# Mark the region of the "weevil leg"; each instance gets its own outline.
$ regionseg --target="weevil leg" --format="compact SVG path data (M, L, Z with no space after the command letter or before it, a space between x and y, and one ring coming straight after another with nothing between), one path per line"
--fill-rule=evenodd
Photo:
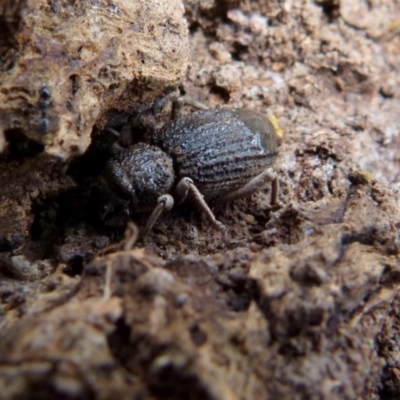
M195 185L194 186L193 180L187 177L183 177L178 183L176 187L176 195L179 200L179 204L185 201L189 193L191 194L197 206L206 214L208 218L215 227L223 233L225 239L227 239L227 229L224 224L217 220L208 205L205 201L203 196Z
M161 196L157 199L157 204L155 208L149 218L141 234L141 239L144 239L152 228L158 219L160 215L164 212L170 211L174 205L174 201L171 195L166 194Z
M179 96L179 97L173 100L172 107L172 119L175 119L180 116L183 106L188 105L196 108L202 110L206 110L209 108L208 107L201 103L195 100L185 96Z
M255 177L251 180L245 185L236 191L225 196L222 201L226 202L231 201L245 196L255 191L265 184L271 181L271 198L270 202L272 206L276 206L278 204L279 186L279 181L276 174L273 170L269 168L264 171L259 175Z
M171 100L172 97L177 98L180 94L179 88L177 87L172 87L168 89L164 92L164 93L157 97L154 101L151 108L153 114L157 114L161 112Z

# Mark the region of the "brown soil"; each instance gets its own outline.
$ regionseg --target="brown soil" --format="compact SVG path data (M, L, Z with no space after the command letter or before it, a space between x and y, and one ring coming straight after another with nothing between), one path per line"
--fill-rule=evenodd
M269 1L185 1L185 20L179 15L180 2L103 1L99 1L101 29L112 29L101 46L109 47L117 26L104 24L109 3L124 11L134 21L132 32L147 32L147 36L121 36L112 75L89 77L111 63L109 54L101 53L94 73L85 62L79 68L86 89L73 100L74 107L60 107L71 98L51 85L64 80L65 70L51 67L48 85L56 95L47 112L60 115L45 138L39 135L43 104L37 98L43 82L38 80L39 66L18 75L15 70L3 71L0 96L5 96L0 111L5 142L0 167L0 399L116 399L400 399L400 292L400 211L398 206L400 182L400 5L396 0L356 1L315 0ZM141 116L157 96L179 83L181 92L210 106L241 106L261 111L277 121L284 134L275 168L280 178L280 208L269 208L269 187L223 207L214 206L215 216L229 228L229 242L189 205L176 208L158 222L144 245L95 257L100 250L122 239L124 227L101 224L96 200L96 180L109 154L110 135L105 126L133 134L128 140L140 140L151 124ZM1 58L12 57L19 69L32 54L19 41L30 47L34 39L17 34L34 2L20 0L17 13L10 5L0 7L11 28L2 35L16 38L2 41ZM87 148L89 136L76 148L80 130L72 128L80 118L90 129L92 144L83 156L62 160ZM49 12L62 14L71 2L54 1L37 8L36 18L49 18ZM156 44L146 62L133 65L138 49L152 39ZM97 9L75 1L82 18ZM67 61L76 56L76 46L64 48ZM30 95L11 100L12 87ZM73 28L83 36L92 31L78 23ZM110 293L105 295L106 271L111 271ZM148 215L134 216L134 221L141 229ZM191 64L185 81L182 77L187 58ZM173 31L174 41L158 38ZM89 107L97 95L99 100L92 114ZM162 4L169 16L153 9ZM34 26L50 26L52 18ZM157 123L165 121L166 113L159 115ZM58 37L54 26L49 37ZM116 90L115 80L123 80Z

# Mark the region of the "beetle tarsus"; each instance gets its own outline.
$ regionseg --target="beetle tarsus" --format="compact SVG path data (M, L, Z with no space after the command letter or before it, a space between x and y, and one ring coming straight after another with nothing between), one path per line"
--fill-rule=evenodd
M141 237L142 240L146 238L147 235L154 225L158 219L160 215L164 212L170 211L172 209L174 202L173 197L167 194L164 194L157 199L157 204L155 208L149 218L147 222L145 227L142 232Z
M277 176L275 172L270 168L268 168L248 182L248 183L236 191L226 195L223 200L225 202L229 202L236 199L244 197L252 193L268 182L271 182L272 193L271 194L271 205L276 205L278 197L279 191L279 184Z

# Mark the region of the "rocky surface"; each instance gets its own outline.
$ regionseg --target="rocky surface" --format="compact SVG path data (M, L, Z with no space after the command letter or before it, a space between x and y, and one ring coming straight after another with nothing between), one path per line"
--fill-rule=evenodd
M0 152L5 151L8 143L21 134L43 145L47 153L64 159L84 153L90 143L93 126L109 109L132 110L140 103L150 102L166 88L179 83L185 76L188 64L188 39L187 24L183 17L183 5L179 0L167 1L154 1L102 0L93 2L60 0L6 1L0 5L0 11L3 15L4 37L1 50L0 71Z
M228 242L188 204L163 216L147 239L145 248L140 241L134 248L100 255L101 250L123 238L123 227L101 224L97 207L96 180L108 156L109 126L129 136L130 141L142 140L151 124L139 120L157 93L139 88L130 108L125 107L129 92L125 90L93 118L92 144L84 155L67 163L46 155L33 135L28 142L17 131L0 165L0 398L64 398L245 399L395 399L400 396L399 347L399 194L400 59L399 4L394 0L344 2L324 1L212 2L185 1L185 17L189 28L190 68L186 79L180 85L181 92L210 106L245 106L265 113L279 124L283 138L275 168L280 177L280 209L269 208L269 187L226 206L214 205L215 216L229 228ZM141 229L148 215L131 216ZM168 118L168 110L156 117L159 124ZM18 113L20 126L29 123ZM90 108L82 97L76 104ZM180 27L187 23L177 18Z

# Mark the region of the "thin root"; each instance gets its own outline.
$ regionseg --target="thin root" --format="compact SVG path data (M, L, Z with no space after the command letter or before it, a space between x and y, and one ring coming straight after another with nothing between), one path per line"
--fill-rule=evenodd
M138 238L139 234L139 230L137 226L132 222L128 222L126 231L124 239L119 242L106 247L96 254L97 257L104 255L110 252L114 252L122 248L124 252L131 251ZM106 264L105 287L104 285L103 299L106 300L110 299L111 295L111 289L112 269L113 265L111 260L108 260Z
M104 256L104 255L118 251L122 249L124 251L128 251L132 249L138 238L139 234L139 229L134 223L130 221L127 225L125 232L124 237L120 242L114 243L102 249L96 253L95 258Z

